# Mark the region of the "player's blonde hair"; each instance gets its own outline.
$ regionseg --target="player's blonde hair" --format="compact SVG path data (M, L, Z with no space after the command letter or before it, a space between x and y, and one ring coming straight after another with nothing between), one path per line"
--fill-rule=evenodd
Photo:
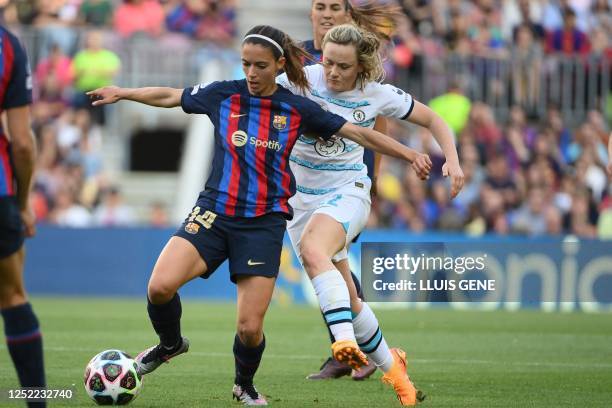
M328 31L324 37L322 47L324 48L327 43L333 43L341 45L353 45L356 51L358 64L362 66L363 70L358 76L358 83L361 89L369 82L375 81L379 82L383 80L385 76L385 71L380 53L381 43L379 39L375 34L360 28L352 24L344 24L335 27Z
M401 8L397 6L384 5L372 0L360 3L360 6L354 6L350 0L344 0L345 9L348 11L352 19L356 25L364 30L374 34L380 39L388 41L391 39L391 34L395 29L395 23L401 14Z

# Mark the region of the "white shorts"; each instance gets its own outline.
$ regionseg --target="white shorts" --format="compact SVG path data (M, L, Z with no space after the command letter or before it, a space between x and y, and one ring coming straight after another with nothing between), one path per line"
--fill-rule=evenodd
M348 246L355 237L362 231L366 224L368 219L371 207L370 190L371 183L369 179L364 179L344 186L331 193L321 196L321 200L319 205L310 209L294 209L294 217L287 225L287 230L295 252L302 264L301 254L299 249L301 236L310 218L315 214L325 214L330 216L342 225L346 233L346 238L345 247L332 258L332 261L337 262L348 258Z

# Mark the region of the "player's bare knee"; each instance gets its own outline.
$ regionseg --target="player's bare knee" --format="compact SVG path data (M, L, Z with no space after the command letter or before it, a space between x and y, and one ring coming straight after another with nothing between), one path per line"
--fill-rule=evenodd
M300 243L300 251L302 259L304 266L307 270L312 268L316 268L318 264L326 261L326 256L324 252L314 243L309 240L305 240Z
M262 324L258 321L253 321L243 320L238 322L237 327L237 333L240 339L243 344L249 347L254 347L260 344L263 337L263 328Z
M161 304L169 302L173 297L176 292L176 288L162 282L156 281L150 281L148 287L148 296L151 303L156 304Z

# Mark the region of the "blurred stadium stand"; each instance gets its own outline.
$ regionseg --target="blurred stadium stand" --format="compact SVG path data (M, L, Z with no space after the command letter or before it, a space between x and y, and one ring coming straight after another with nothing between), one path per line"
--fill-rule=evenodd
M447 201L448 186L435 177L426 185L415 180L402 163L384 158L379 179L379 195L368 227L405 229L417 233L428 230L459 231L469 234L573 234L584 237L612 236L612 202L608 180L603 169L608 160L605 145L610 129L611 109L612 20L609 1L568 1L575 16L552 1L444 0L383 2L402 5L405 12L387 59L388 79L439 111L455 129L467 186L455 202ZM56 69L36 77L35 128L40 148L35 204L40 222L70 226L162 225L175 224L201 184L201 163L193 116L184 115L180 109L162 110L126 103L110 106L102 116L99 109L86 109L82 96L75 90L78 79L69 68ZM309 1L291 2L277 0L125 1L94 0L14 1L0 1L1 16L26 44L34 71L58 48L57 67L70 67L77 54L85 49L88 33L94 29L103 31L103 47L119 57L120 69L102 79L123 86L161 85L183 87L214 79L241 77L237 40L254 24L271 24L287 31L296 39L310 39ZM420 129L392 122L389 132L403 142L432 155L437 173L443 162L439 149ZM119 218L95 216L102 206L107 214L131 212L134 216ZM134 159L152 157L145 168ZM215 67L201 68L211 60ZM558 41L566 33L570 41ZM61 71L69 81L63 84Z

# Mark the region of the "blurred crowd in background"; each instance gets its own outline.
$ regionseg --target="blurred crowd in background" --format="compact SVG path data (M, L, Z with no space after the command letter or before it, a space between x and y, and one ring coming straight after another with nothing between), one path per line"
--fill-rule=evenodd
M449 54L476 56L511 61L509 107L504 117L473 94L482 85L458 75L442 82L445 88L423 100L447 120L455 132L466 184L457 199L450 201L448 183L436 175L423 184L406 165L385 157L378 179L378 192L369 223L369 228L398 228L414 231L439 230L481 234L573 234L583 237L612 236L612 197L604 166L608 163L606 146L610 128L610 84L595 96L598 102L578 120L568 120L560 106L541 98L541 73L554 56L563 55L584 60L598 82L602 80L601 70L609 70L612 57L612 0L381 0L377 2L402 7L388 61L388 78L419 98L424 96L412 89L429 70L423 59L435 60ZM106 120L103 109L92 109L84 92L119 81L123 60L118 51L119 45L140 39L198 45L208 50L236 50L236 15L240 10L238 0L0 0L0 18L9 28L35 30L38 38L30 52L35 85L34 128L40 145L34 199L39 221L70 226L168 225L167 209L160 203L152 203L148 214L137 214L122 198L122 193L103 169L102 148ZM431 154L438 175L444 160L438 147L424 130L391 121L389 133L410 146Z

